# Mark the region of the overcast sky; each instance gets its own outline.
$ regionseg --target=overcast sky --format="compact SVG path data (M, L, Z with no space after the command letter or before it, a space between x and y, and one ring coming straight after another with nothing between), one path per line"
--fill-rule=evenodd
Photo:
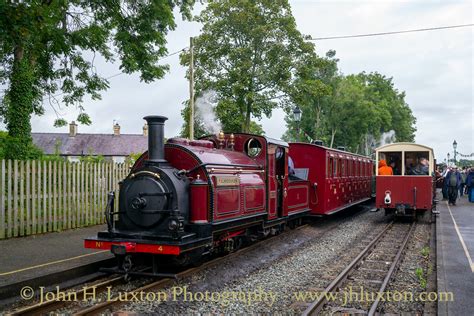
M469 154L474 151L473 69L474 27L374 37L318 41L315 48L320 55L331 49L336 50L340 69L345 74L376 71L393 78L396 88L406 92L406 100L417 119L416 141L434 148L438 161L442 161L452 149L452 142L456 138L459 152ZM473 1L427 1L349 1L289 0L299 29L303 34L319 37L383 32L473 23ZM184 77L185 69L179 65L178 56L174 55L162 61L170 65L170 71L164 79L151 84L140 83L138 76L121 75L110 79L110 89L105 92L101 101L86 100L84 104L94 123L90 126L79 126L79 132L112 133L113 120L118 121L122 128L122 133L140 133L143 125L142 117L151 114L166 115L169 119L166 126L166 137L179 134L182 123L181 115L182 103L188 97L188 84ZM194 22L183 22L178 20L178 28L168 35L168 49L171 53L188 46L190 36L199 35L200 25ZM47 112L44 116L32 118L33 132L67 132L67 127L57 129L52 126L56 116L46 103ZM275 110L271 118L261 121L267 136L278 138L284 133L284 113L280 110ZM120 72L117 65L106 64L100 61L96 64L99 72L105 76L110 76ZM68 121L74 120L78 113L75 109L63 109L62 113Z

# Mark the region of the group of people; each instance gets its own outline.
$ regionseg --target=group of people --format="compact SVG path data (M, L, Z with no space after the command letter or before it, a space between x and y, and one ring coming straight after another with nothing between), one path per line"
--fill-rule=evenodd
M458 192L461 198L466 193L470 198L472 193L471 193L474 188L474 167L468 168L466 167L458 171L458 167L454 165L447 168L442 172L440 174L440 180L443 181L442 192L443 196L443 200L448 200L448 204L455 205L458 197Z
M453 165L448 167L444 171L440 170L437 170L437 181L442 181L442 188L443 200L448 200L450 205L455 205L459 195L461 197L465 194L467 194L471 202L474 202L474 198L471 192L474 190L474 167L469 168L465 167L459 171L457 166ZM406 175L429 175L429 160L423 157L418 159L418 164L412 167L410 166L407 168ZM399 174L396 168L396 164L392 160L389 165L385 159L380 159L378 166L378 175L386 176L397 175Z
M409 175L429 175L429 160L423 157L418 160L418 164L416 166L408 168L406 174ZM378 175L401 175L397 168L395 161L392 160L388 166L386 160L380 159L378 166Z

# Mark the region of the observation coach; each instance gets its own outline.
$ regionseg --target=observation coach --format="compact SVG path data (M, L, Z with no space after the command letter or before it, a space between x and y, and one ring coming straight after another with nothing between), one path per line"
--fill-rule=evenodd
M384 160L388 164L394 164L393 175L380 175L378 168L376 171L376 207L380 209L384 209L386 215L393 214L398 217L407 216L415 218L417 214L425 214L436 207L435 194L435 185L434 170L435 162L433 149L424 145L412 143L394 143L376 148L376 162L378 167L380 161Z

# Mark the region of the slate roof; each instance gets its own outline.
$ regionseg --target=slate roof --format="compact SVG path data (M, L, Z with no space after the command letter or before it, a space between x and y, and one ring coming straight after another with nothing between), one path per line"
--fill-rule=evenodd
M45 154L55 154L56 149L56 145L59 141L59 147L60 155L72 156L89 155L89 154L107 156L127 156L132 153L141 153L147 150L148 144L147 137L140 134L123 134L119 135L107 134L78 134L71 138L68 133L32 133L33 143L37 146L42 149Z

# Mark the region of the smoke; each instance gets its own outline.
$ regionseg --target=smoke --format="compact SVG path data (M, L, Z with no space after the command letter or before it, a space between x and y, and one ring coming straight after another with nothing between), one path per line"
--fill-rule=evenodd
M196 117L201 121L204 128L214 134L218 134L222 130L222 126L215 114L214 110L217 105L217 94L213 91L205 91L201 96L197 98L195 103L196 111Z
M378 146L382 146L388 144L394 143L396 140L396 134L394 130L390 130L390 131L383 133L380 138L380 145Z

